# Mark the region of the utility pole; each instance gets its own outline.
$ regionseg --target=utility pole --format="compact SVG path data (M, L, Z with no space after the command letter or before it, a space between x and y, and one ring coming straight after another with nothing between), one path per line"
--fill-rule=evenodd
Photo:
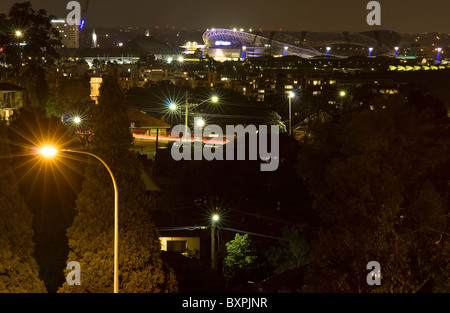
M211 232L211 265L214 270L216 269L215 251L215 237L216 227L214 222L212 223Z
M217 266L216 267L216 262L215 243L215 237L217 226L220 220L220 216L218 214L214 214L211 219L211 264L213 269L215 270Z
M188 128L188 114L189 106L188 91L186 91L185 102L186 100L185 107L185 130L184 137L187 138Z

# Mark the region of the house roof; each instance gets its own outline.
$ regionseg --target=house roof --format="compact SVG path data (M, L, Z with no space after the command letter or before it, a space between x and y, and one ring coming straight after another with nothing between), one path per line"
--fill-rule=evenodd
M170 128L170 125L165 122L164 121L156 118L142 111L135 109L128 109L128 111L127 111L130 123L134 123L136 128Z
M5 82L0 82L0 91L21 91L25 90L25 89L19 86L15 85L11 83Z

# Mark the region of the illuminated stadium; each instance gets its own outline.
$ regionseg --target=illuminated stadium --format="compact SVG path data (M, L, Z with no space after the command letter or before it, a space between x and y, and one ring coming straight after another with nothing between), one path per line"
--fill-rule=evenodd
M208 55L218 60L236 60L268 55L279 56L295 55L304 58L308 58L327 55L340 58L356 56L394 55L395 48L400 44L401 38L399 34L391 30L380 30L364 32L284 32L268 31L246 32L242 30L232 29L210 29L205 32L203 36Z

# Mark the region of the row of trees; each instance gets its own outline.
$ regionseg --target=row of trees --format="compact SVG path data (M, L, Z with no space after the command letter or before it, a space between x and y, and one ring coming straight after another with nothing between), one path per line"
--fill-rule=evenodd
M5 63L6 67L2 67L0 73L0 79L14 83L28 89L29 100L28 105L32 105L35 107L45 108L49 94L49 90L46 78L46 72L55 62L59 57L57 47L61 45L59 38L59 32L51 26L51 18L45 10L34 11L30 2L17 3L12 6L8 14L0 14L0 45L3 49L1 55L3 59L1 63Z
M173 270L162 260L158 233L151 219L148 197L141 179L142 169L137 157L128 150L132 141L124 99L116 78L105 77L101 89L101 98L93 113L95 139L92 146L92 152L104 159L114 172L120 193L119 214L119 262L120 274L119 279L121 292L177 292L177 283ZM58 292L83 292L94 293L113 292L113 236L114 232L113 193L110 176L104 167L90 159L85 169L84 181L76 202L75 217L67 230L68 248L67 263L74 261L81 263L81 286L60 285ZM46 288L34 255L33 230L33 216L24 201L14 177L14 172L8 162L2 162L1 192L2 204L0 208L2 212L0 239L1 250L0 273L0 292L45 292ZM28 146L18 141L30 140L26 133L38 134L36 126L21 120L30 115L24 111L10 127L14 138L13 146ZM20 166L34 167L35 162L41 162L40 169L49 166L55 171L64 171L68 169L72 172L64 175L68 177L77 174L70 170L77 167L71 163L80 161L67 159L62 155L53 160L44 161L34 157ZM11 156L5 124L1 125L1 156ZM68 271L64 272L64 268L59 268L48 276L52 277L59 276L61 284ZM45 120L45 114L36 112L31 115L40 120ZM42 175L52 175L52 171L48 170L31 174ZM66 138L63 145L74 146L73 142ZM45 184L39 188L41 194L47 192ZM57 258L54 250L46 259ZM45 135L41 128L40 135Z
M450 292L450 225L449 221L450 193L450 124L444 105L433 97L424 95L420 92L412 92L406 98L401 96L388 100L372 99L372 110L351 101L346 102L339 108L329 108L309 123L307 132L300 143L297 166L298 175L303 179L313 199L311 210L318 219L302 220L309 224L294 228L286 228L280 243L270 249L261 258L254 240L240 235L226 245L224 272L228 279L243 282L258 277L252 270L266 263L273 265L275 274L291 269L302 268L304 275L298 283L297 290L312 292L409 292ZM381 286L369 286L366 281L369 271L366 267L371 260L381 264Z

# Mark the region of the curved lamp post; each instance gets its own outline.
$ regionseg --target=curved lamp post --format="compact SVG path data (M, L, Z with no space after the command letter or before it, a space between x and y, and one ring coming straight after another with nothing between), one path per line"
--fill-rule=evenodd
M118 234L119 230L118 223L118 189L117 185L116 180L110 168L104 160L94 154L88 152L80 151L65 149L59 151L54 147L49 146L45 146L40 149L40 153L46 158L52 158L56 156L59 152L63 152L79 154L87 155L95 158L101 162L105 166L109 173L111 177L113 183L115 195L114 206L115 225L114 228L115 229L114 234L114 293L119 293L119 283L118 274L119 270L118 261Z

